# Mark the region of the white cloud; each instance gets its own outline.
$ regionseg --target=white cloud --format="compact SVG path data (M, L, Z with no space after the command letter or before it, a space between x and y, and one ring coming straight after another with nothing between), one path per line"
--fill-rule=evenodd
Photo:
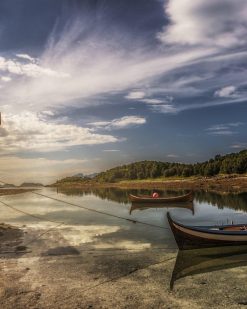
M228 86L224 87L216 91L214 95L217 97L223 97L227 98L230 97L234 97L236 95L235 90L236 92L236 87L234 86Z
M121 150L115 149L107 149L103 150L103 152L118 152Z
M63 31L58 34L53 31L46 48L35 63L29 62L24 58L12 59L0 58L0 71L8 72L14 81L0 93L0 100L9 103L15 111L28 107L33 110L37 111L55 108L62 105L67 106L76 105L87 106L93 102L87 99L99 95L125 91L131 88L140 89L140 84L167 73L177 68L187 65L212 52L211 48L205 48L171 53L143 48L143 45L135 47L135 52L130 55L128 42L124 41L117 31L112 36L102 35L89 29L84 19L79 20L75 18L74 23L67 23ZM144 96L143 91L136 90L129 94L128 99L140 98Z
M130 92L127 96L124 97L130 100L132 100L141 99L145 97L145 92L141 91L134 91Z
M31 62L36 62L36 59L27 54L16 54L16 57L27 60Z
M89 145L110 143L117 142L119 139L111 135L95 134L92 129L79 127L75 125L65 124L48 123L43 120L37 114L29 112L23 112L18 115L8 114L4 114L3 125L0 131L0 154L9 153L33 151L40 152L46 152L62 150L72 146L83 145Z
M163 31L157 36L164 42L173 44L206 45L221 47L228 47L237 46L246 43L247 31L247 22L246 18L247 10L247 2L243 0L234 1L230 0L222 0L212 1L198 0L194 1L188 0L170 0L169 3L165 2L164 8L170 19L170 25L164 27Z
M152 110L153 108L153 111L161 113L170 114L168 113L174 114L178 112L179 110L175 105L169 104L161 104L159 105L153 105Z
M48 77L65 78L69 77L69 75L62 72L57 71L53 70L48 67L40 66L39 64L33 63L23 63L15 59L7 59L3 57L0 57L0 71L19 76L35 77L35 78L47 76Z
M213 135L223 135L223 136L236 134L238 133L230 130L218 130L216 131L212 131L208 134Z
M231 135L239 133L237 132L232 130L232 128L235 128L240 126L244 124L245 123L240 122L236 122L234 123L218 124L210 126L210 127L205 130L206 131L211 135Z
M234 149L247 149L247 143L236 143L230 146L230 147Z
M161 104L165 102L159 99L150 99L146 98L148 99L142 99L141 101L148 104Z
M179 156L175 154L169 154L165 157L172 158L179 158Z
M50 116L54 116L55 115L53 111L47 110L40 112L44 115Z
M105 127L103 128L109 130L112 129L122 129L127 128L132 126L141 125L146 123L146 119L144 117L134 116L124 116L124 117L116 119L114 119L111 121L103 121L90 123L88 124L99 128L100 127Z
M1 81L8 82L10 82L12 80L11 77L7 76L2 76L0 77Z

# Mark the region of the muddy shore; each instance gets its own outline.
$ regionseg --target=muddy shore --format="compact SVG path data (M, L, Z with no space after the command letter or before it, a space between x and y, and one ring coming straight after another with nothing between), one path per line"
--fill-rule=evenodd
M180 309L217 308L246 308L247 303L246 292L247 266L189 276L178 280L175 284L174 290L170 291L169 284L178 250L157 251L143 250L132 252L127 250L118 252L99 250L80 250L76 247L66 244L62 230L51 230L41 237L44 229L27 229L21 230L11 226L0 228L5 233L1 235L0 260L0 307L6 309L21 309L25 308L40 309L66 309L93 308L97 309L120 308L154 308ZM38 237L38 241L29 241Z
M12 195L24 193L32 191L31 189L27 189L11 188L6 188L2 189L1 187L0 192L0 196L7 195Z

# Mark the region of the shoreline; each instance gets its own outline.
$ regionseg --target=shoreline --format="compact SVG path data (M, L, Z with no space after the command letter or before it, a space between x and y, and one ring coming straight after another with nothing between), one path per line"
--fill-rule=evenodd
M19 194L29 192L33 190L34 189L28 189L12 188L1 188L0 191L0 196L9 195Z
M144 180L140 180L122 181L114 183L108 183L86 182L76 182L64 183L51 185L48 187L53 187L71 189L110 188L135 189L172 189L179 190L177 189L196 190L206 190L215 191L223 193L231 192L236 193L247 192L247 175L238 176L234 175L224 175L226 176L205 177L176 179L172 179Z

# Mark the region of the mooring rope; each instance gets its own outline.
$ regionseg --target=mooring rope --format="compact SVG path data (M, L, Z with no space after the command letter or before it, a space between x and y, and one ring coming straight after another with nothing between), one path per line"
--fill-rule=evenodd
M37 216L25 211L23 211L0 200L0 203L6 207L7 207L15 211L40 220L49 222L58 224L54 227L49 228L36 237L25 244L26 246L34 242L44 235L52 230L56 229L60 226L65 225L69 225L64 222L51 220L41 217ZM174 248L168 247L166 248L146 248L132 249L120 248L88 249L82 251L85 252L97 252L102 251L106 252L117 251L137 251L141 249L145 249L149 251L162 250L175 250L178 248ZM132 221L131 219L126 218L119 216L117 216L103 212L92 209L82 206L71 203L58 199L54 198L41 194L32 191L32 193L39 195L61 202L77 207L81 208L102 214L107 215L118 218L119 219L123 219L128 221ZM142 224L158 228L167 229L167 228L135 220L134 219L133 222ZM13 253L17 253L16 251L14 252L10 252ZM136 254L138 253L133 253Z
M158 228L160 229L169 230L168 226L167 228L162 226L157 225L141 221L120 216L112 214L98 210L90 208L76 204L59 199L49 196L39 193L32 191L30 191L34 194L48 198L68 205L83 209L89 211L115 218L128 221L133 223L137 223L152 227Z
M0 203L9 208L13 210L29 216L33 217L33 218L49 222L53 223L64 224L64 222L59 221L55 221L40 217L29 213L18 209L19 208L16 208L6 203L1 200L0 199Z

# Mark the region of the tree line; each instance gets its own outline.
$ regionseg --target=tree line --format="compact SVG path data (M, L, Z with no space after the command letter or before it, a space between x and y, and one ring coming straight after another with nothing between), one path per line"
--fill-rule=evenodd
M179 177L202 176L206 177L213 176L220 174L240 174L247 173L247 150L243 150L238 153L233 153L222 156L217 154L215 158L201 163L189 164L152 161L142 161L125 165L119 166L98 174L93 179L99 182L115 182L123 180L138 180L151 178L152 179L164 177L171 177L175 176Z

